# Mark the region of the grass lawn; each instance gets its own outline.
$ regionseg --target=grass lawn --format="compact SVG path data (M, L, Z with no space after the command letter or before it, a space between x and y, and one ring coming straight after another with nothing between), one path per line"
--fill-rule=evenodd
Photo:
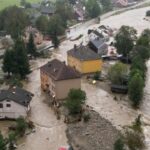
M0 10L1 10L9 6L15 5L19 5L20 4L20 0L0 0ZM42 0L26 0L31 3L34 2L32 3L36 2L40 2Z

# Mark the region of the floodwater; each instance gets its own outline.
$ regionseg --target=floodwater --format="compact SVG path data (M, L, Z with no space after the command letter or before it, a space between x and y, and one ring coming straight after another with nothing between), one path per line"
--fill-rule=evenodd
M57 121L55 116L49 107L44 103L43 104L44 97L40 89L40 83L39 72L38 68L49 60L40 59L36 61L33 66L33 68L37 68L29 77L30 82L25 87L36 95L35 96L31 104L32 110L30 119L36 124L36 132L28 136L22 145L18 150L46 150L50 149L53 150L57 150L59 145L67 145L67 140L65 135L65 131L66 127L63 121ZM84 81L82 81L82 88L86 91L87 95L87 104L97 111L102 116L110 121L113 125L119 129L122 129L122 127L131 124L140 113L148 115L150 114L149 107L150 104L148 96L140 111L136 111L131 108L127 100L125 102L124 100L116 101L114 100L112 95L98 87L91 85ZM150 22L143 20L145 13L150 7L145 8L132 10L116 16L112 16L102 21L102 24L108 25L114 28L119 28L123 25L127 25L135 27L140 34L145 28L150 27ZM74 44L78 44L86 42L86 38L88 29L94 28L100 25L98 24L89 26L82 24L81 27L72 30L71 35L78 35L83 34L84 36L80 40L72 42L68 40L64 41L60 46L59 49L54 51L51 58L57 58L63 61L67 59L67 51L73 48ZM144 131L146 136L147 144L149 144L149 140L150 132L149 127L145 126ZM147 92L149 87L148 85L146 86ZM149 71L150 69L150 63L149 65ZM150 83L150 81L146 84ZM149 72L150 75L150 71Z
M67 145L67 141L65 133L66 127L66 126L63 121L64 120L57 120L56 117L50 107L44 102L48 100L45 95L41 90L40 85L40 78L39 67L49 61L48 59L42 60L44 59L41 59L31 63L34 64L32 67L33 71L34 70L29 76L29 80L27 84L25 84L25 88L34 94L33 100L31 102L31 112L29 118L32 122L33 121L36 127L36 132L29 135L20 143L19 144L18 150L59 150L57 149L61 146L65 146Z
M36 125L36 132L29 135L19 144L18 150L58 150L58 147L67 145L67 139L65 133L66 126L63 122L63 120L57 120L53 112L50 108L45 102L47 99L41 91L40 86L40 80L39 67L49 61L51 59L39 59L32 62L32 69L34 70L29 76L29 82L25 84L25 88L31 92L35 95L31 103L31 107L32 111L29 117ZM129 125L138 115L142 113L145 118L146 123L150 123L149 119L150 109L149 111L150 102L149 89L150 85L150 81L149 77L150 73L150 62L148 62L148 78L146 83L145 92L145 98L142 106L140 110L136 111L131 108L127 100L123 100L115 101L113 96L106 91L94 85L89 84L83 80L82 83L82 89L86 91L87 95L87 104L95 110L102 116L107 119L115 126L120 129L124 126ZM150 28L150 23L142 19L145 17L145 12L150 9L150 7L145 8L137 9L120 14L121 15L112 16L106 19L102 20L101 24L108 25L113 28L119 28L123 25L127 25L135 27L140 34L144 28ZM82 34L84 35L80 40L72 42L68 40L62 42L59 49L54 51L51 58L57 58L63 61L67 58L66 52L73 48L74 44L80 44L81 42L86 43L86 38L88 29L92 29L100 25L99 24L93 25L82 24L81 27L72 30L70 35L78 35ZM146 140L150 150L150 126L144 126L144 131L146 136Z

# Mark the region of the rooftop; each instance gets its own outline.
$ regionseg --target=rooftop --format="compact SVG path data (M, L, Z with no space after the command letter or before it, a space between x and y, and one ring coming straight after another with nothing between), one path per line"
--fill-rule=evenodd
M107 44L105 43L104 39L100 38L95 38L95 39L90 41L97 49L102 48L107 48Z
M30 102L32 98L33 94L25 90L18 87L14 87L8 90L1 90L0 93L0 102L6 100L11 100L19 104L27 107Z
M70 68L72 67L66 65L65 62L62 62L56 59L55 59L51 61L46 64L40 68L41 70L42 71L49 75L52 78L56 81L62 80L73 79L80 78L81 76L79 72L77 72L74 68Z
M76 58L82 61L93 60L95 60L100 59L99 55L98 55L94 52L88 47L87 46L79 45L81 46L76 47L78 46L74 46L74 48L72 50L68 51L68 55L72 55L71 56Z

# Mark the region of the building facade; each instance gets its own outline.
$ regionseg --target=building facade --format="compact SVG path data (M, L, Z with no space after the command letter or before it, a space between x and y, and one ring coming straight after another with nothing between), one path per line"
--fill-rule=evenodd
M12 89L6 90L1 90L0 93L0 119L4 119L6 118L11 119L15 119L19 117L26 117L30 109L30 102L32 98L33 94L32 94L29 92L24 90L17 87L13 87Z
M80 47L75 46L72 50L68 51L67 56L68 65L74 68L80 72L82 74L94 73L95 72L101 71L103 62L102 61L99 56L99 55L92 51L92 50L85 46L78 46Z
M81 77L80 73L76 71L76 70L68 66L63 62L60 61L56 59L53 60L40 68L41 84L41 86L42 90L47 91L50 95L51 96L57 100L61 100L66 98L68 94L71 89L80 89L81 87Z

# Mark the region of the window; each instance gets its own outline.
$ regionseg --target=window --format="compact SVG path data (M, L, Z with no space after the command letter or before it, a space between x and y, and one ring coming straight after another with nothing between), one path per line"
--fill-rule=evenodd
M6 107L11 107L11 104L6 104Z
M0 104L0 108L3 108L3 104L1 102Z

